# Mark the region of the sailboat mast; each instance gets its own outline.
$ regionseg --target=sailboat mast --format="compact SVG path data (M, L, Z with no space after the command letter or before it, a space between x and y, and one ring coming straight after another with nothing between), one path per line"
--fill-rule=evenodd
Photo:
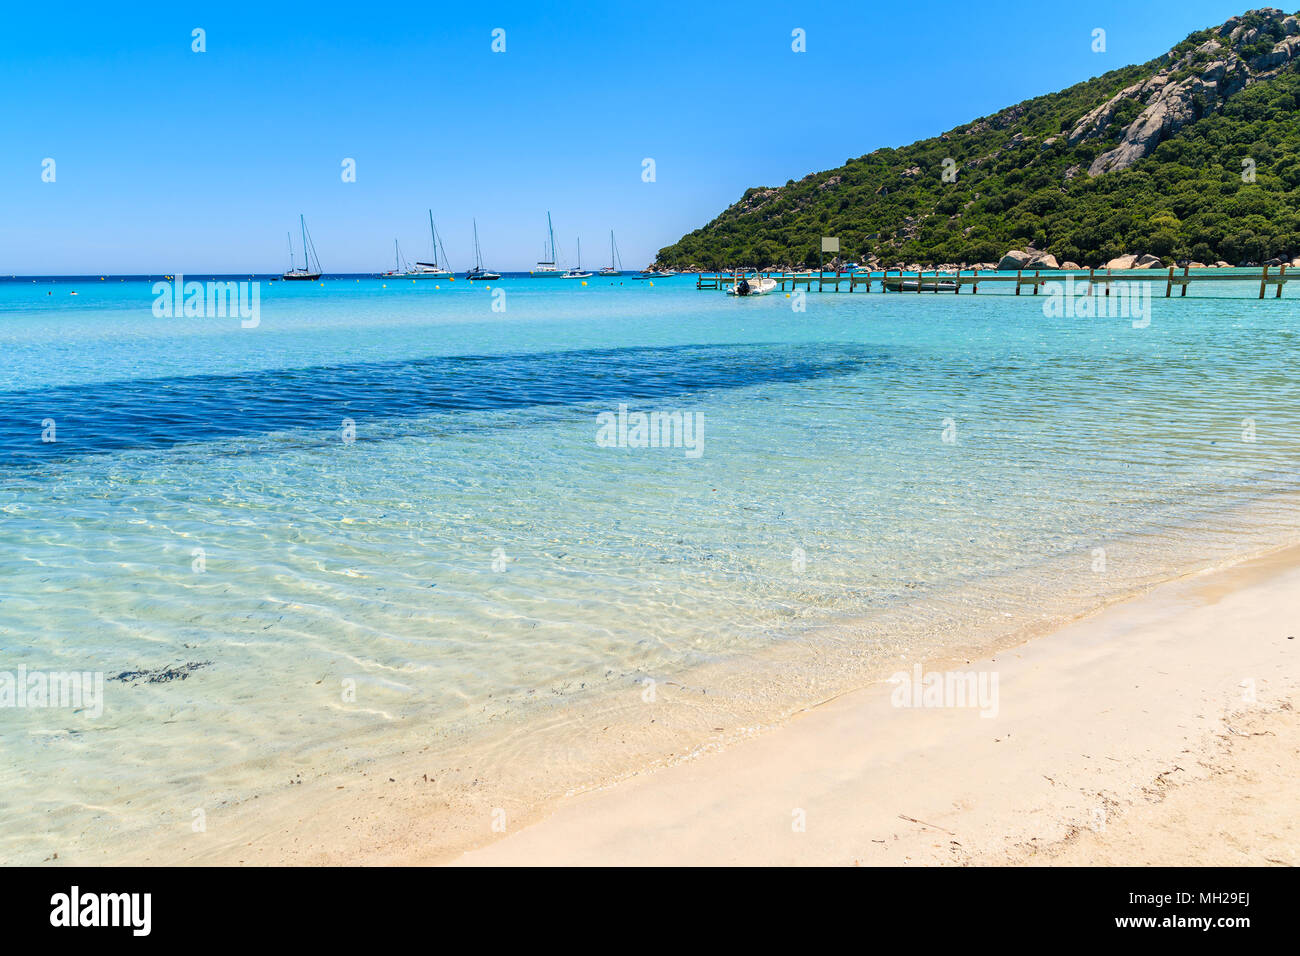
M548 231L550 248L549 253L549 260L552 264L556 263L557 259L555 247L552 221L550 212L548 210Z
M292 247L292 243L291 232L286 232L291 260L289 271L293 271L295 267L295 262L294 253Z
M310 262L307 250L307 243L305 227L305 217L300 213L300 224L302 231L302 236L304 251L304 269L310 272Z

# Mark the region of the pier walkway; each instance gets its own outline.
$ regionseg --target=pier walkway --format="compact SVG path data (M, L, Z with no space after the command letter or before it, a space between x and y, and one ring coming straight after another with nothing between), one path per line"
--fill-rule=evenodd
M1290 280L1286 265L1277 266L1191 269L1187 267L1160 269L1101 270L965 271L960 274L888 270L884 272L808 272L796 273L760 272L760 276L774 279L782 291L803 288L811 292L871 292L874 284L883 292L918 293L927 292L960 294L965 287L977 295L981 285L1014 283L1014 294L1019 295L1027 287L1035 296L1045 284L1072 279L1075 285L1086 284L1088 293L1110 295L1112 284L1137 282L1164 283L1164 296L1169 298L1177 287L1179 296L1186 296L1188 287L1197 282L1245 282L1258 287L1258 298L1263 299L1269 287L1275 288L1275 297L1280 298L1285 284ZM696 289L727 290L741 277L756 274L751 270L746 273L724 272L701 273L697 278Z

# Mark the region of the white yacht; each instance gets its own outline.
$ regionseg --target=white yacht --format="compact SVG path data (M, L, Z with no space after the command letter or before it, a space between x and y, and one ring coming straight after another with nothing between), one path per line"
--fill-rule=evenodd
M611 229L610 237L611 247L611 254L610 265L602 268L598 270L598 275L604 277L616 277L623 276L621 258L618 253L614 237L614 233Z
M578 279L591 277L592 273L582 271L581 262L581 256L580 237L577 241L577 262L575 267L562 274L562 277L568 279Z
M557 265L557 257L551 215L548 210L548 239L543 254L545 258L537 262L536 268L529 273L533 278L552 278L564 275Z
M440 237L436 230L431 210L428 211L431 235L432 262L426 262L416 261L415 268L406 273L410 278L425 279L448 279L452 277L452 273L447 264L448 259Z

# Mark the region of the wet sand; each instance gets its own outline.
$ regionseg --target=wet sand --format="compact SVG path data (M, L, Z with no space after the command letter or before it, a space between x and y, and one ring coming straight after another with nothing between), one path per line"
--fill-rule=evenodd
M1300 682L1300 549L1292 548L1226 569L1184 577L986 660L936 662L927 668L998 675L997 715L983 717L977 707L894 707L895 685L879 683L809 708L783 725L729 748L565 800L546 818L459 857L467 865L592 864L784 865L967 864L1295 864L1300 727L1294 707Z

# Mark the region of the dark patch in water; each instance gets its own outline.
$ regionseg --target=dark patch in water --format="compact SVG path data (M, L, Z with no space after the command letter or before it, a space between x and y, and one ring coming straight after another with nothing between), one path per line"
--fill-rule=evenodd
M432 357L405 361L333 365L121 381L0 392L0 465L33 464L79 455L158 448L294 429L339 430L344 417L361 422L442 412L473 412L604 402L611 408L619 402L670 398L696 392L793 382L847 374L881 359L841 345L796 345L687 346L589 350L491 356ZM42 420L54 419L57 442L42 442Z
M121 681L128 684L134 684L140 681L147 683L164 683L176 680L185 680L194 670L211 665L211 660L201 662L187 662L183 664L165 668L150 670L125 671L113 677L106 678L110 681Z

